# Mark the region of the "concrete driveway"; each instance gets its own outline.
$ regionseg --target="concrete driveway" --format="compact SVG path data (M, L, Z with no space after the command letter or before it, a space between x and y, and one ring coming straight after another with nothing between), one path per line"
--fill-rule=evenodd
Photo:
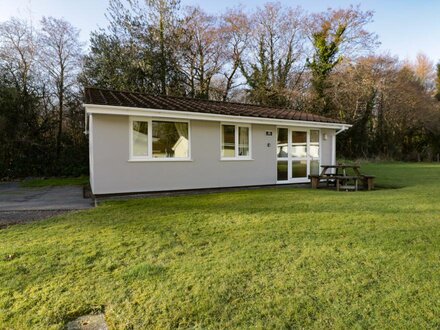
M10 183L0 183L0 227L4 227L8 225L42 219L70 211L86 209L93 207L91 199L83 199L82 186L66 186L54 187L26 188L20 187L20 184L16 182Z

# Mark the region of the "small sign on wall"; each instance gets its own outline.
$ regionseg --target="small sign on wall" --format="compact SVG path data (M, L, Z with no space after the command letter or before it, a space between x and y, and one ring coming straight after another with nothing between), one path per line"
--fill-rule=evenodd
M272 136L273 134L273 132L271 131L266 131L266 136Z

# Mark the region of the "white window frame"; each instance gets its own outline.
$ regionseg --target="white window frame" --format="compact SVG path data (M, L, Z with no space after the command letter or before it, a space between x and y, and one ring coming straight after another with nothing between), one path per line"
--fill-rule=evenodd
M220 125L220 160L224 161L247 160L253 160L252 157L252 125L250 124L233 123L225 122L221 122ZM235 156L233 157L224 157L222 156L223 134L223 126L225 125L230 126L234 126L235 128L235 134L234 132L235 142L234 140L235 145L234 152ZM249 136L249 155L247 156L239 156L239 127L244 127L248 128Z
M186 120L156 117L154 118L138 117L130 116L129 119L129 162L143 162L147 161L150 162L177 161L192 161L191 156L191 130L190 121ZM183 123L187 123L188 127L188 157L183 158L179 158L153 157L153 135L152 125L153 121L159 121ZM133 121L148 122L148 137L147 156L133 156Z
M322 137L322 133L321 129L317 128L307 128L292 126L277 126L276 131L276 136L278 141L278 128L288 129L288 157L282 158L277 156L277 166L279 161L287 161L288 165L288 179L281 181L277 180L277 184L301 183L310 181L309 179L301 178L291 178L292 166L292 160L307 160L307 178L310 174L311 165L310 164L312 159L318 159L320 167L322 164L322 148L323 144ZM292 136L291 131L299 131L307 133L307 152L305 157L292 157L291 154ZM319 131L319 157L310 157L310 146L311 145L310 138L311 133L309 133L313 130Z

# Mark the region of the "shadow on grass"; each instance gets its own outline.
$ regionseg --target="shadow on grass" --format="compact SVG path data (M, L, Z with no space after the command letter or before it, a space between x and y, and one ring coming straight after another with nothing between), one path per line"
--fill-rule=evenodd
M374 190L391 190L402 189L407 187L410 185L406 185L388 184L376 184Z

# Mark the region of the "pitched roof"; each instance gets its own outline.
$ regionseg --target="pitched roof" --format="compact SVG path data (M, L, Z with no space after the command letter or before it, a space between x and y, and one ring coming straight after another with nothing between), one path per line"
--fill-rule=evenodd
M148 94L122 91L117 91L91 87L85 88L85 103L88 104L142 108L179 111L196 113L213 114L235 116L255 117L285 120L294 120L333 123L344 123L338 120L303 112L296 111L291 109L240 103L204 100L189 98Z

